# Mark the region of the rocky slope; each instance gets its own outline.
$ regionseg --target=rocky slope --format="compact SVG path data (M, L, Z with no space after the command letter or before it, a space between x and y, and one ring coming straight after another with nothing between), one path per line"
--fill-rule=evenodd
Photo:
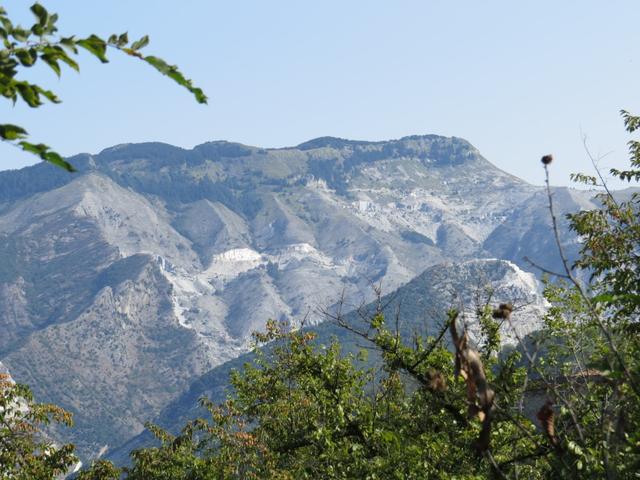
M312 313L344 296L347 305L360 305L372 298L371 284L380 284L386 293L400 287L434 265L495 257L526 267L525 255L549 268L558 269L543 191L495 168L464 139L419 135L386 142L359 142L323 137L292 148L264 149L225 142L212 142L187 150L161 144L121 145L94 155L80 155L70 159L80 171L72 176L44 164L0 174L0 276L0 358L18 381L28 382L40 398L60 404L75 413L77 428L67 433L87 457L106 445L113 446L141 432L143 422L155 417L168 402L177 398L197 377L247 351L251 331L261 328L267 318L286 319L295 324L308 313L311 324L323 319ZM589 193L558 189L554 195L560 212L593 206ZM570 253L575 253L576 241L566 235Z

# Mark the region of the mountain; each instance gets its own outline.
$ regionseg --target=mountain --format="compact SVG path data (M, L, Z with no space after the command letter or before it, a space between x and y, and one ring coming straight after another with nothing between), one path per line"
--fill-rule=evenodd
M0 172L0 287L0 312L4 334L0 338L0 358L18 381L31 384L38 398L59 404L75 414L76 426L71 432L57 432L58 438L75 442L84 458L118 445L143 431L143 422L152 419L193 385L194 380L249 350L251 332L260 329L268 318L319 323L318 307L331 307L342 296L346 305L359 306L373 299L372 285L379 284L388 293L411 281L430 267L486 258L508 259L525 270L531 268L522 258L527 256L551 269L559 269L544 191L496 168L465 140L428 135L381 142L366 142L324 137L290 148L266 149L225 142L210 142L188 150L158 143L119 145L95 155L82 154L70 159L80 172L72 175L43 164L16 171ZM590 193L556 188L553 194L559 214L593 206ZM566 231L563 235L572 256L579 244Z

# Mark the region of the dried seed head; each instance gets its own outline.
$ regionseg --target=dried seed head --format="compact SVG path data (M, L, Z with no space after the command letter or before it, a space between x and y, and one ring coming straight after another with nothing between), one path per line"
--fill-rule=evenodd
M499 309L506 310L510 312L512 312L514 307L513 308L513 304L509 303L503 303L499 305Z
M545 155L541 158L541 162L545 165L549 165L553 160L553 156L550 154L546 155Z
M429 382L429 389L433 391L437 391L441 392L447 389L445 377L439 372L432 372Z
M508 319L513 311L513 305L510 303L504 303L499 305L499 307L493 310L492 315L493 319Z
M555 431L555 427L554 420L555 414L553 408L552 409L553 403L549 400L541 407L537 414L537 417L541 424L551 444L555 447L559 447L559 441L556 435Z

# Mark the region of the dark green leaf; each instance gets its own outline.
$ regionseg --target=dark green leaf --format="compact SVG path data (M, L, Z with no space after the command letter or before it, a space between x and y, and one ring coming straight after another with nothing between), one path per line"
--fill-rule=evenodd
M97 36L92 34L91 36L85 39L77 40L76 45L80 46L92 54L97 58L103 63L107 63L109 61L106 57L106 42Z
M146 35L144 36L138 40L132 43L131 48L133 50L139 50L143 48L148 45L149 41L149 37Z
M36 62L37 58L37 54L34 48L29 49L17 49L15 52L16 57L17 57L22 65L27 67L31 66Z
M50 15L49 18L47 25L45 28L45 33L49 34L53 34L57 31L57 27L55 25L58 19L58 14L53 13L55 14Z
M45 97L50 101L53 103L61 103L61 102L60 98L55 95L52 91L48 90L46 90L36 85L35 87L38 92L39 93Z
M41 5L37 3L31 6L31 10L37 18L40 26L45 27L49 20L49 15L46 9Z
M62 61L68 65L71 68L76 71L79 71L79 66L77 62L67 55L65 51L61 49L57 56L58 60Z
M31 31L34 35L39 36L43 36L45 35L45 31L43 27L42 26L38 24L34 24L31 28Z
M78 54L78 51L76 47L76 41L75 39L72 35L71 37L67 37L60 39L59 43L66 48L74 53Z
M168 65L163 59L153 56L145 56L143 60L154 67L161 73L169 77L192 93L198 103L207 104L207 98L201 89L193 86L191 80L185 78L176 66Z
M640 117L632 115L626 110L621 110L620 112L623 118L624 123L626 128L628 132L632 133L640 127Z
M0 24L1 22L5 30L10 33L13 29L13 25L11 21L6 17L2 16L4 17L0 17Z
M60 76L61 72L61 70L56 57L55 55L47 54L43 54L40 58L55 72L58 77Z
M32 85L26 82L16 82L15 86L18 92L22 98L30 107L35 108L41 105L42 103L40 100L38 92L34 85Z
M11 30L11 34L16 41L21 42L25 42L28 40L29 32L21 28L17 27L16 27Z
M128 43L128 36L127 32L125 32L118 37L117 44L118 47L122 47L127 45Z
M47 145L41 144L33 144L29 142L23 141L19 143L19 144L24 151L35 154L41 159L66 170L69 172L74 172L77 170L61 156L56 152L52 151Z
M26 137L27 133L23 128L16 125L8 124L0 124L0 137L4 140L14 140Z

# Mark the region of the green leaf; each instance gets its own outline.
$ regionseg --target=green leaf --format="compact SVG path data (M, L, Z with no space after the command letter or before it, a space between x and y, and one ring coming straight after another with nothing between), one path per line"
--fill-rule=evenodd
M15 51L15 55L23 66L30 67L36 62L37 58L37 54L34 48L29 49L18 49Z
M59 43L66 48L76 54L78 53L78 50L76 46L76 41L73 35L72 37L65 37L60 39Z
M57 31L57 27L55 25L58 19L58 14L50 14L47 24L45 28L45 33L49 34L53 34Z
M53 151L47 151L42 157L44 160L49 162L70 172L75 172L76 170L71 164L64 160L62 156L57 153Z
M127 32L125 32L118 37L117 44L118 47L122 47L127 45L129 41Z
M60 52L58 56L58 60L62 61L75 71L79 72L79 66L77 62L70 57L63 51L61 52Z
M581 173L573 173L569 175L572 182L580 183L591 186L597 186L597 181L595 177L590 175L586 175Z
M16 27L11 30L11 34L16 41L21 42L25 42L28 40L29 32L19 27Z
M51 102L54 103L61 103L61 99L55 95L52 91L48 90L46 90L36 85L35 87L39 94L43 95L46 98Z
M177 66L173 66L166 63L163 59L153 56L141 57L146 62L155 68L161 73L174 80L175 82L184 87L193 94L197 102L203 104L207 104L207 97L201 89L193 86L191 80L185 78L182 73L178 70Z
M621 110L620 113L623 118L624 123L626 128L629 133L632 133L640 127L640 117L631 114L625 110Z
M47 24L49 19L49 15L46 9L41 5L36 3L29 8L34 14L37 17L39 25L43 27Z
M39 94L35 86L30 84L26 82L16 82L15 86L18 92L22 98L30 107L34 108L38 107L43 104L40 99Z
M43 160L64 169L69 172L74 172L77 170L61 156L57 152L53 151L45 144L35 144L25 141L19 143L21 148L25 151L36 155Z
M15 105L17 98L15 86L13 82L9 85L0 85L0 94L6 98L12 100L13 104Z
M58 62L57 61L57 56L50 54L42 54L40 58L55 72L59 78L61 74L61 70Z
M21 127L11 124L0 124L0 137L4 140L14 140L27 137L27 131Z
M592 300L596 303L612 304L616 302L629 302L640 306L640 295L634 294L633 293L619 294L604 293L593 297Z
M370 324L372 328L376 329L380 329L384 323L384 317L381 313L377 313L370 321Z
M26 152L35 154L39 156L44 152L46 151L48 147L46 145L42 144L33 144L29 142L24 141L19 143L19 144L22 148L22 150L26 151Z
M13 29L13 25L11 21L6 17L2 16L4 17L0 17L0 24L1 22L5 30L10 33Z
M139 50L143 48L148 45L149 41L149 37L146 35L144 36L138 40L132 43L131 48L133 50Z
M106 57L106 47L107 45L105 41L93 34L85 39L77 40L76 45L80 46L89 52L97 58L103 63L108 63L108 59Z

